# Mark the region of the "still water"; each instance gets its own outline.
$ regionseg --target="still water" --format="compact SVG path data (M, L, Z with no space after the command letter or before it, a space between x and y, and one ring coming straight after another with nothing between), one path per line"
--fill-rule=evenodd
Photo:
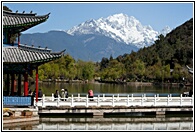
M105 94L106 96L109 95L114 95L121 94L119 95L143 94L154 95L159 94L159 96L163 95L164 96L168 96L166 95L171 94L174 96L180 96L184 91L188 91L193 88L191 87L183 87L167 85L168 86L149 86L151 85L145 86L140 85L136 86L135 85L117 84L110 84L100 83L94 82L96 83L40 83L39 85L39 89L41 89L44 95L45 94L47 96L51 96L53 92L54 94L55 92L55 90L67 89L69 93L70 97L72 95L70 94L77 95L78 93L82 95L86 95L89 89L92 89L94 93L95 96ZM29 87L31 88L29 89L34 90L35 86L36 85L33 85Z
M190 115L192 114L170 114L163 117L164 116L149 115L139 114L135 115L127 113L123 114L123 113L120 114L104 115L104 117L97 116L95 117L88 115L82 116L81 114L79 115L75 115L73 116L65 114L51 115L40 116L40 117L39 121L30 122L22 123L12 124L11 126L7 125L6 125L2 128L5 130L31 130L36 131L34 130L43 131L101 131L105 130L110 131L139 131L137 130L144 131L150 130L157 131L190 131L194 130L193 120L193 116Z
M23 125L17 125L9 127L10 126L4 127L4 130L22 130L53 131L106 131L104 130L111 131L146 131L150 130L155 131L190 131L194 130L193 120L192 117L168 117L164 118L148 117L135 117L129 118L131 117L122 118L124 117L115 118L109 117L111 118L81 118L83 117L77 118L65 118L41 117L39 121L36 122Z
M127 131L150 130L155 130L159 131L164 130L170 131L171 130L180 130L187 131L194 130L193 121L193 114L180 114L176 116L176 114L170 114L170 116L161 117L153 116L152 115L148 116L142 114L138 115L131 115L127 113L125 114L118 114L114 116L95 117L91 116L76 116L78 115L67 116L63 114L56 116L40 116L39 121L25 125L18 125L10 127L4 127L4 130L35 130L44 131L48 130L53 131L63 131L61 130L70 131L81 131L88 130L92 131L94 130L98 131L109 130ZM132 95L130 94L139 95L146 94L147 96L159 94L159 96L167 96L168 94L172 94L172 96L179 96L185 91L189 91L193 87L185 87L181 88L177 86L178 87L166 86L134 86L118 84L87 83L40 83L39 87L46 96L51 96L52 93L55 93L55 90L67 89L69 93L69 97L71 94L76 95L79 93L82 97L82 95L86 95L89 89L93 90L95 96L105 94L106 96L119 94L122 95ZM36 87L33 85L29 88L32 90Z

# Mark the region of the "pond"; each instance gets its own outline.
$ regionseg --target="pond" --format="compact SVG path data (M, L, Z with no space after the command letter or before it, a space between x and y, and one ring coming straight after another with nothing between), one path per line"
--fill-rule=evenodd
M94 131L92 130L99 131L107 130L111 131L113 130L132 131L145 130L143 131L151 130L156 131L167 130L178 130L189 131L194 129L193 124L193 114L181 114L179 115L175 114L171 114L171 116L160 117L154 116L136 115L132 115L128 113L123 114L118 114L118 116L109 116L101 118L95 118L91 116L83 117L85 116L79 116L75 115L67 116L64 113L59 116L50 115L48 116L41 116L38 122L33 124L13 126L2 128L5 130L41 130L60 131L64 130L65 131L88 131L86 130ZM98 82L90 83L58 83L42 82L44 83L39 83L39 87L46 96L51 96L56 90L67 89L70 95L75 95L79 94L85 96L88 92L89 88L93 90L95 96L105 94L105 96L115 95L119 94L120 95L140 95L145 94L148 96L159 94L159 96L167 96L169 93L173 96L180 96L184 91L188 91L194 87L181 87L168 85L166 86L150 85L146 86L142 85L137 86L133 85L121 84L116 84L96 83ZM30 87L31 91L35 89L35 84Z
M88 90L92 89L94 93L95 96L105 94L105 96L115 95L119 94L120 95L129 95L133 94L134 96L139 95L146 94L146 96L153 96L157 94L159 94L159 96L167 96L168 94L172 94L172 96L180 96L184 91L188 91L193 88L191 87L182 87L167 85L168 86L154 85L146 85L148 86L141 85L137 86L133 85L121 84L111 84L94 82L92 83L61 83L41 82L43 83L39 83L39 89L41 89L44 95L45 94L46 96L50 96L57 90L61 91L61 89L67 89L69 93L69 95L73 94L74 95L80 94L82 97L82 95L86 95L88 92ZM31 88L29 89L34 90L35 86L36 85L33 85L29 87Z

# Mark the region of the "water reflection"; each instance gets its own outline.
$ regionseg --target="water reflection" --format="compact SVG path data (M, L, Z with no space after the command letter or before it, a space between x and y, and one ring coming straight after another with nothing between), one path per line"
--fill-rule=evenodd
M20 126L4 127L4 130L45 130L43 131L50 130L54 131L61 130L111 130L162 130L193 130L193 118L191 117L148 117L144 118L144 117L116 118L105 118L101 117L87 118L57 118L45 117L41 117L40 120L39 124L30 125L24 126Z
M143 117L145 116L137 117L131 117L127 115L124 117L96 118L92 118L76 117L76 116L69 118L62 117L58 118L47 117L40 117L40 119L37 123L31 124L24 123L24 125L18 123L15 125L3 125L3 130L51 130L55 131L62 130L97 130L138 130L189 130L187 131L193 130L193 116L159 117L159 118L155 116L151 117ZM86 95L89 89L93 90L95 96L100 95L106 94L105 96L115 95L119 94L123 96L132 94L137 95L148 94L145 96L150 95L159 94L159 96L167 96L168 94L172 94L172 96L176 96L181 95L183 91L187 91L193 88L183 88L168 86L165 87L161 86L133 86L125 85L109 84L91 83L85 84L75 83L71 84L67 83L39 83L39 87L43 92L47 96L51 96L51 94L55 92L56 89L59 90L63 88L69 90L69 95L73 94L76 95L79 93L82 95ZM35 89L35 84L30 87L31 91Z
M34 130L34 128L33 127L37 125L38 127L39 123L39 120L37 120L33 121L21 122L11 123L3 124L3 130Z
M51 96L52 93L55 93L55 90L61 90L62 88L67 89L68 89L69 93L69 95L73 94L76 95L79 93L82 95L86 95L89 89L91 89L93 90L95 95L100 95L105 94L109 95L114 94L120 94L125 95L129 94L130 95L133 93L142 94L147 93L152 95L157 94L174 94L179 95L183 93L185 91L189 91L192 87L191 88L187 88L187 87L182 88L175 86L141 86L133 86L129 85L115 84L96 83L46 83L42 82L44 83L39 83L39 88L42 89L43 93L47 96ZM35 86L36 85L32 85L29 89L34 90Z
M190 122L178 122L176 123L94 123L96 124L90 123L79 123L61 124L59 123L51 125L46 123L43 123L37 127L39 131L40 130L192 130L193 128L192 123Z

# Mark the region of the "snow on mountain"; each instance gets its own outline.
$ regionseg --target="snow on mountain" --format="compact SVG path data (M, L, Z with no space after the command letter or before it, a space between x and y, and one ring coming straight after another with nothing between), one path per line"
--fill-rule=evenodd
M171 32L171 28L168 26L166 26L158 33L164 35L165 37L167 33Z
M157 38L160 33L156 31L150 26L143 26L137 19L132 16L129 16L121 13L119 14L112 15L106 18L100 18L96 20L92 19L88 21L82 23L74 27L67 31L65 31L69 34L74 35L93 34L98 34L103 35L107 37L109 37L117 41L117 42L121 42L126 44L129 45L133 45L139 48L140 48L146 47L152 45ZM164 30L163 30L164 34L168 31Z

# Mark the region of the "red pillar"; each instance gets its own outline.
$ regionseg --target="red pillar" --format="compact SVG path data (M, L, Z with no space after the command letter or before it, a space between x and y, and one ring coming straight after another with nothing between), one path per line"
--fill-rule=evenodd
M36 68L36 102L38 102L38 65Z
M28 96L28 74L26 72L24 75L24 96Z

